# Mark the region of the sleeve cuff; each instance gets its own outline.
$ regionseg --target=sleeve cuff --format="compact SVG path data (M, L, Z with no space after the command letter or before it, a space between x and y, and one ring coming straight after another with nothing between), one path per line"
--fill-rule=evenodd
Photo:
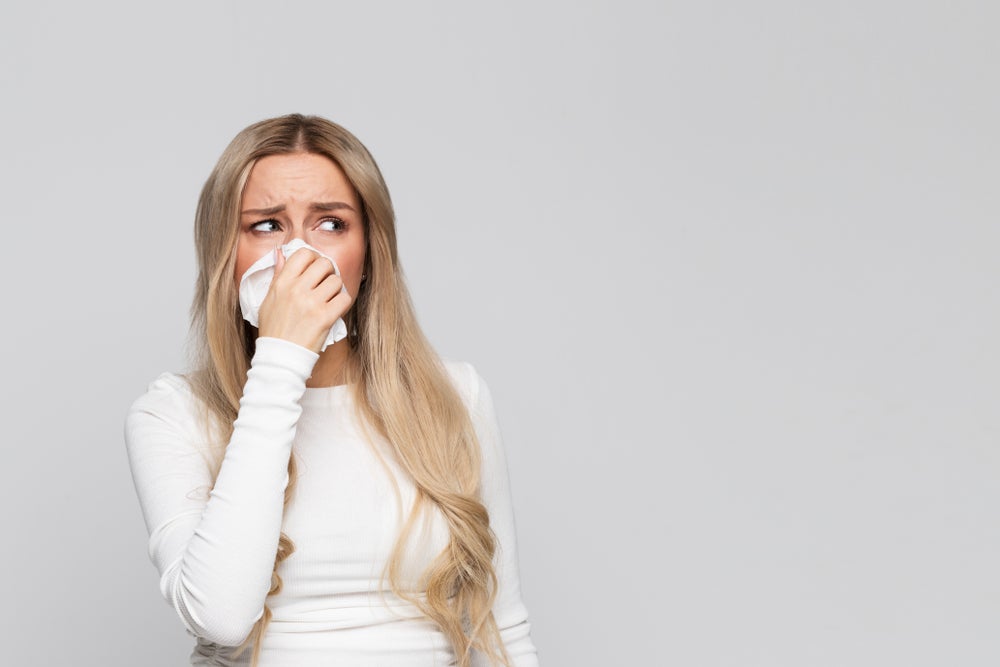
M258 337L255 342L254 365L261 364L277 365L291 370L304 379L308 379L311 375L314 366L319 357L319 354L300 345L280 338L270 337Z

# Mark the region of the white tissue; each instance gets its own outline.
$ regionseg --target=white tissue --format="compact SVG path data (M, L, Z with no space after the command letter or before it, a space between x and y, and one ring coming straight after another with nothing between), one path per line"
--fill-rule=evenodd
M242 314L245 320L255 327L259 327L259 308L269 290L274 274L275 252L269 251L248 268L240 280L239 298ZM280 248L286 259L299 248L307 248L330 261L336 275L340 275L339 267L333 259L299 239L294 239ZM321 351L347 336L346 325L341 317L332 325ZM346 292L346 288L342 287L341 293Z

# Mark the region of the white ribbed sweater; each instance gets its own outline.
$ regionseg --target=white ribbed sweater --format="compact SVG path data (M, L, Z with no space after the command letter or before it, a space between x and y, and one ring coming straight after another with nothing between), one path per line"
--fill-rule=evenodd
M240 644L262 613L281 530L295 542L295 552L279 566L284 589L267 600L273 614L263 645L260 666L358 665L445 666L455 660L445 636L410 604L378 588L383 567L414 498L414 485L393 461L385 442L370 443L360 430L347 386L305 388L318 354L282 339L262 337L258 339L235 426L213 489L209 462L213 457L201 428L197 401L183 377L165 372L133 404L126 419L125 438L134 481L150 537L149 554L160 574L160 590L198 641L191 659L194 665L249 665L249 651L233 660L229 647ZM470 412L483 450L482 497L499 544L495 564L500 586L494 612L506 648L517 667L538 665L519 589L514 526L504 453L488 387L469 364L445 365ZM409 551L404 586L416 590L418 576L447 542L447 526L436 510L423 520ZM299 463L296 494L286 510L283 501L289 455L294 451ZM389 472L399 487L398 499Z

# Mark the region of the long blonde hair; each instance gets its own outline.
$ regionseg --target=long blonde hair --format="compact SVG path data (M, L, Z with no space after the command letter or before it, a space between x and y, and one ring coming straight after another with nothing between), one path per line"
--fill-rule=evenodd
M509 665L492 611L498 583L492 561L496 546L487 511L480 500L480 449L470 416L439 360L419 328L398 262L394 215L389 194L378 167L366 148L345 129L323 118L293 114L256 123L239 133L225 150L203 188L196 213L195 238L199 271L192 308L191 348L195 370L191 377L195 392L206 408L206 425L216 429L215 442L228 443L255 347L255 331L241 318L234 278L239 213L243 190L255 161L267 155L307 152L325 156L340 166L362 203L367 246L364 281L345 319L353 348L345 371L362 423L384 438L416 488L416 501L398 537L383 575L396 595L415 604L449 638L461 667L469 667L473 648L483 652L496 663ZM421 581L426 599L400 586L408 540L422 511L436 507L446 520L450 535L448 545L424 571ZM269 596L282 588L277 566L295 550L290 537L281 533ZM243 646L253 645L253 665L257 664L260 646L272 613L266 603L264 613ZM286 507L295 488L295 456L290 457Z

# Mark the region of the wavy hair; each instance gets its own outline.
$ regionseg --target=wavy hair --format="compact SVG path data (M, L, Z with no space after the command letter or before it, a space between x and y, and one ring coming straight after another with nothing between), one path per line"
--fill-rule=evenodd
M242 320L234 278L239 215L243 190L255 162L264 156L304 152L326 156L341 168L362 202L366 246L365 279L345 319L352 344L345 371L362 424L387 440L394 456L416 485L416 500L404 523L382 575L396 595L412 603L439 626L453 646L460 667L469 667L473 649L481 651L496 664L510 665L492 611L498 583L492 561L496 546L487 511L480 499L480 448L468 411L418 325L398 261L394 214L388 190L373 158L360 141L342 127L320 117L293 114L256 123L241 131L224 151L202 190L195 218L195 242L199 270L191 312L192 385L205 407L208 427L217 429L218 457L213 463L217 475L224 446L231 436L255 346L256 330ZM408 541L422 512L436 507L449 527L449 542L422 574L419 585L427 592L425 597L401 587ZM265 612L239 650L253 646L252 661L256 666L271 612L265 601ZM269 596L282 590L277 566L294 551L294 542L282 532L279 542ZM295 489L295 456L290 457L286 507Z

